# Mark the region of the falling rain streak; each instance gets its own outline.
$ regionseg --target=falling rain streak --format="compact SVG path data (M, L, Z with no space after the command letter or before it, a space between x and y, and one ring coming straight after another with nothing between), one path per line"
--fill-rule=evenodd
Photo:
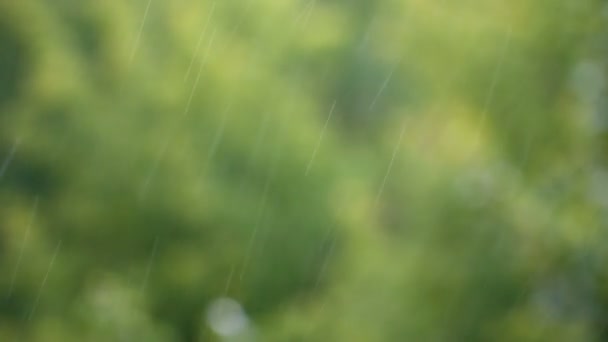
M143 295L148 284L151 272L157 253L159 241L159 237L157 236L156 236L150 256L146 267L144 276L140 290L140 293Z
M263 139L266 136L268 124L270 120L271 114L270 110L267 110L261 123L255 138L255 142L251 151L249 163L251 165L257 156L262 144ZM245 272L247 261L250 257L251 252L257 233L258 228L257 223L260 218L260 213L257 214L256 224L249 239L243 262L239 276L239 281L241 281ZM227 279L223 295L227 297L233 282L235 272L237 267L237 263L234 263L231 268ZM269 180L268 179L264 187L261 203L266 202L266 196L267 188L269 184ZM244 178L241 184L241 190L245 182ZM262 209L257 209L261 211Z
M133 61L140 43L141 37L142 36L145 25L148 15L150 7L152 0L149 0L145 8L144 13L138 32L130 54L129 61L129 66Z
M60 239L53 253L50 261L49 266L40 286L38 293L31 309L28 315L27 316L27 321L30 321L34 314L36 310L41 297L42 293L54 264L56 258L59 252L62 242Z
M33 207L32 207L30 216L29 221L25 230L18 257L14 270L12 274L8 294L8 298L12 295L15 283L22 259L27 242L31 227L33 224L36 214L38 206L39 200L37 196L34 201Z
M378 204L384 190L386 183L394 164L397 155L401 147L403 138L407 125L406 126L407 121L404 121L402 125L399 137L397 142L394 148L389 164L378 191L374 201L374 208L376 208Z
M215 9L216 2L213 2L208 16L204 26L199 36L194 52L186 73L184 77L184 82L186 82L189 76L203 41L203 39L206 33L213 16Z
M262 224L267 201L269 187L274 171L267 178L264 188L260 204L258 208L256 221L249 239L246 249L242 267L239 276L239 281L243 282L242 281L250 260L251 256L261 224Z
M376 94L369 107L370 110L372 110L376 104L378 100L382 94L386 89L389 83L393 76L393 75L399 64L396 64L394 68L393 68L385 79L380 88Z
M270 186L278 170L278 165L282 157L284 145L281 140L283 133L284 127L287 123L288 116L284 115L280 120L276 138L274 156L270 166L257 212L254 227L250 235L239 275L239 281L242 283L245 274L254 248L259 231L263 222L264 215L266 208ZM294 102L290 101L290 105L286 113L291 114ZM292 97L295 90L292 90Z
M2 163L0 167L0 180L4 175L5 173L13 159L20 141L19 139L16 139L12 145L10 150L7 156Z
M315 147L311 158L306 168L305 175L308 175L309 172L322 141L323 137L331 118L335 108L336 102L337 101L334 101L329 112L328 116L322 129L319 138Z
M140 191L139 200L141 203L147 195L149 187L156 173L159 166L167 151L172 140L176 134L180 123L188 116L193 98L200 79L201 74L214 39L216 30L214 29L212 32L203 57L200 64L196 79L191 89L188 99L181 117L176 123L166 138L159 152L157 157L154 161L152 166L145 179Z
M263 222L264 215L267 205L269 188L277 170L278 164L281 159L282 155L283 144L279 141L277 141L276 146L277 146L274 159L271 164L268 176L265 183L259 206L257 211L254 225L248 241L238 278L240 283L242 283L249 264L258 235L260 229ZM304 14L306 18L301 28L302 30L306 27L309 17L313 9L315 0L312 0L298 16L294 17L292 29L298 28L298 25ZM284 117L278 127L279 134L287 121ZM334 101L326 122L326 126L331 117L336 102ZM232 281L232 274L230 274L227 286L228 288ZM322 138L324 127L319 140L319 145ZM253 153L256 153L257 145L254 149ZM264 133L266 124L263 124ZM310 163L309 166L314 158L314 153ZM268 112L268 118L270 113Z
M210 37L203 56L200 63L196 78L192 87L183 113L182 118L187 116L189 114L192 100L197 89L203 69L206 63L210 50L215 38L216 30L215 28L211 33Z
M510 25L505 35L504 43L501 51L495 68L492 77L491 82L486 95L485 100L480 118L476 136L473 147L475 149L479 148L479 145L481 136L481 132L485 123L486 118L490 109L495 93L495 89L500 78L504 62L504 60L508 50L511 38L512 32L512 28Z
M316 4L317 0L310 0L301 11L294 21L294 26L298 26L301 20L303 21L302 26L302 28L306 28L308 24L308 22Z
M205 168L209 165L219 146L223 136L226 124L232 108L233 103L228 104L222 114L221 121L219 126L214 136L210 145L206 162L204 166Z
M503 67L504 61L508 51L511 39L512 32L512 28L510 25L506 31L502 48L492 75L490 85L486 94L484 103L482 108L482 112L473 146L473 153L480 148L481 133L491 107L495 93L496 87L500 79ZM443 313L446 317L450 311L450 309L458 305L459 296L453 295L446 300L445 309ZM494 250L498 250L503 239L504 232L500 232L495 238L494 244L495 244ZM480 233L474 233L470 237L476 241L472 243L476 249L480 243L484 243L480 237ZM486 278L480 281L479 289L485 287L489 280ZM475 154L472 154L470 158L474 158Z

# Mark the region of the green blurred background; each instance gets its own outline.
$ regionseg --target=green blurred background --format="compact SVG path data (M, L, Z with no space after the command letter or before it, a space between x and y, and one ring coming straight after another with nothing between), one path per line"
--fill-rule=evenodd
M126 1L0 0L0 341L603 341L608 339L608 105L606 84L608 49L608 4L598 0L349 0L130 0Z

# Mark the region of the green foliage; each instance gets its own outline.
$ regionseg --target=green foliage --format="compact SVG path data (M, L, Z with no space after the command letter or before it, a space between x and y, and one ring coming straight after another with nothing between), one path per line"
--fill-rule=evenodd
M425 1L421 0L377 1L89 1L20 0L0 2L0 268L0 340L47 341L201 341L208 340L313 341L546 341L605 340L608 303L605 238L606 214L605 103L605 7L600 1ZM241 302L251 324L240 336L227 338L208 326L207 308L221 296Z

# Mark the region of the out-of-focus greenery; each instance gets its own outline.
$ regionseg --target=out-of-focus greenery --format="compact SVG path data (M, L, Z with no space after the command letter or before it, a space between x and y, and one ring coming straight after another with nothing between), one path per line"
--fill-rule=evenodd
M608 339L608 178L606 100L606 5L600 0L435 0L313 0L131 1L0 0L0 341L596 341ZM206 316L210 303L224 296L241 303L251 323L236 336L223 336L209 327Z

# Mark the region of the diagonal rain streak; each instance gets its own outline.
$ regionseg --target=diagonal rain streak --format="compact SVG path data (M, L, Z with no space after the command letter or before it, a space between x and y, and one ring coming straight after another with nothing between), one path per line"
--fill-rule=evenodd
M157 236L156 235L152 249L146 268L143 280L140 289L140 294L144 294L146 288L149 280L152 268L154 261L156 258L158 247L159 241L159 237Z
M264 117L258 128L258 131L255 138L255 142L252 149L249 160L249 165L252 165L261 147L263 138L266 136L267 129L271 114L270 110L266 110ZM230 290L234 277L235 272L237 267L237 263L234 263L232 266L228 276L223 295L226 296L229 294ZM245 184L245 178L241 182L240 189L242 189ZM242 275L244 271L243 270L239 276L242 281ZM265 193L262 198L265 202ZM265 184L264 193L267 192ZM245 253L247 256L250 252L249 251ZM251 239L255 239L254 235Z
M209 12L207 19L203 28L199 36L196 47L186 73L184 77L184 82L186 82L189 77L190 74L196 58L198 54L203 41L203 39L207 31L215 10L216 3L214 1Z
M386 89L392 78L394 74L394 73L398 67L399 63L397 63L393 68L385 79L375 96L371 103L368 110L372 110L375 106L381 95Z
M387 181L394 164L397 155L401 148L403 138L407 125L407 121L404 121L402 125L399 137L397 142L395 146L386 172L384 176L375 198L374 203L374 208L376 208L378 204L384 190Z
M273 180L277 170L277 165L282 157L283 149L282 150L283 144L280 143L280 137L277 137L277 148L274 159L271 164L267 180L266 181L263 192L260 205L256 214L256 220L250 237L247 246L242 266L239 275L239 280L242 284L243 279L250 261L259 231L262 224L268 198L269 187L272 180ZM298 30L305 30L307 27L309 18L313 11L316 0L310 0L303 9L293 20L290 34L296 35ZM283 130L288 118L284 117L280 121L278 129L279 133ZM327 120L326 125L331 117L335 104L335 100ZM323 132L321 134L320 141L322 138ZM233 281L231 276L229 281ZM299 22L304 19L303 23ZM294 102L290 102L292 106Z
M296 18L294 21L294 26L298 26L298 25L302 19L302 24L302 28L306 28L308 24L308 22L316 4L317 0L311 0L303 7L305 8L299 12L301 12Z
M275 176L277 170L277 166L282 156L282 144L278 143L269 171L267 178L265 182L259 206L256 212L256 216L255 223L250 236L239 273L238 278L241 283L246 272L258 235L260 228L261 228L268 199L268 195L271 183ZM308 20L313 10L316 0L310 0L302 11L295 17L291 28L292 34L296 34L296 30L303 29L307 27ZM258 152L262 139L265 135L267 130L268 122L270 118L270 110L268 110L258 132L252 152L251 162L253 162L254 156ZM234 274L237 268L235 263L231 269L228 276L224 294L228 294L234 278ZM283 116L277 130L281 132L287 119ZM252 1L247 2L247 12ZM304 18L304 23L300 26L300 21ZM234 29L235 31L240 25L240 21Z
M144 14L134 43L130 54L129 61L129 65L132 64L134 58L138 48L148 15L150 7L152 0L149 0L144 11Z
M224 134L226 123L227 123L229 114L232 108L234 101L231 101L225 108L222 112L220 123L214 135L208 150L206 160L198 174L196 178L196 192L197 196L200 196L202 190L202 186L205 175L219 147Z
M16 139L12 145L10 150L7 156L0 167L0 179L2 178L9 166L13 159L19 144L20 144L20 139Z
M268 200L268 195L271 183L277 172L278 165L282 157L284 144L281 143L282 134L288 118L286 115L280 120L277 130L277 135L275 144L276 148L273 159L269 168L268 176L267 177L261 199L261 201L256 214L256 220L248 242L243 262L239 276L239 281L242 283L243 278L251 258L254 246L255 246L258 234L261 227ZM290 109L286 112L290 113L294 104L294 101L290 101ZM295 94L295 89L291 91Z
M238 88L233 86L228 97L230 99L224 110L222 112L219 126L216 131L209 147L206 160L198 174L196 184L202 184L205 175L222 141L228 120L230 118L237 96ZM256 56L252 55L245 64L238 69L243 78L247 78L253 68L252 66ZM201 186L197 186L197 195L200 195L201 191ZM238 29L238 25L233 30L234 33ZM267 121L269 115L267 114L264 121ZM253 151L254 154L257 148L257 147L254 147ZM258 145L259 141L256 141L256 146Z
M212 44L213 44L216 32L215 28L211 33L211 34L202 59L200 63L196 78L193 85L186 105L184 111L182 115L182 119L188 116L192 100L195 93L197 89L203 69L206 64Z
M156 173L161 162L167 151L170 144L176 133L180 123L188 116L192 100L198 85L202 71L204 67L212 45L214 40L216 30L214 29L212 32L203 57L200 64L196 79L191 89L187 102L180 118L173 128L167 136L149 172L145 179L139 194L139 201L142 202L146 196L150 185Z
M280 156L278 153L274 164L271 168L270 172L266 180L260 204L257 211L255 224L248 242L243 263L241 270L239 274L239 281L243 282L242 281L250 260L254 245L255 245L256 239L262 223L268 200L268 193L271 181L274 175L276 167L276 164L280 158Z
M228 117L232 107L233 103L227 105L225 110L223 112L221 120L220 125L213 138L211 146L210 146L205 166L209 165L210 162L214 155L217 150L223 136Z
M60 240L57 245L53 253L46 273L43 279L36 298L30 311L27 316L27 321L30 321L34 314L39 302L44 288L48 279L49 275L51 271L62 244L62 241Z
M512 26L509 25L506 31L502 48L492 75L490 84L485 99L482 112L477 131L477 134L473 144L470 159L472 159L475 155L476 150L479 148L481 136L481 131L484 125L494 97L496 87L500 79L504 62L509 48L512 35ZM447 299L443 316L449 315L450 309L458 305L458 298L456 294ZM498 250L503 240L504 232L501 232L496 239L494 249ZM478 239L473 244L477 247L482 239L478 237L472 236ZM488 282L488 278L484 278L480 287L484 285ZM530 144L531 140L528 141Z
M512 28L513 27L509 26L506 33L502 49L492 76L491 82L486 95L484 104L476 135L474 142L473 148L477 149L480 142L481 136L481 131L484 125L494 97L496 87L501 75L504 62L510 44L512 33Z
M36 197L32 208L28 224L25 231L15 267L12 274L9 287L8 297L11 297L13 292L15 283L20 266L21 262L27 242L28 237L36 215L39 201L39 197Z
M307 176L309 172L317 153L322 141L323 137L331 118L335 108L336 103L335 99L334 101L329 112L328 116L322 129L318 140L317 143L310 160L306 168L305 175L306 176Z

